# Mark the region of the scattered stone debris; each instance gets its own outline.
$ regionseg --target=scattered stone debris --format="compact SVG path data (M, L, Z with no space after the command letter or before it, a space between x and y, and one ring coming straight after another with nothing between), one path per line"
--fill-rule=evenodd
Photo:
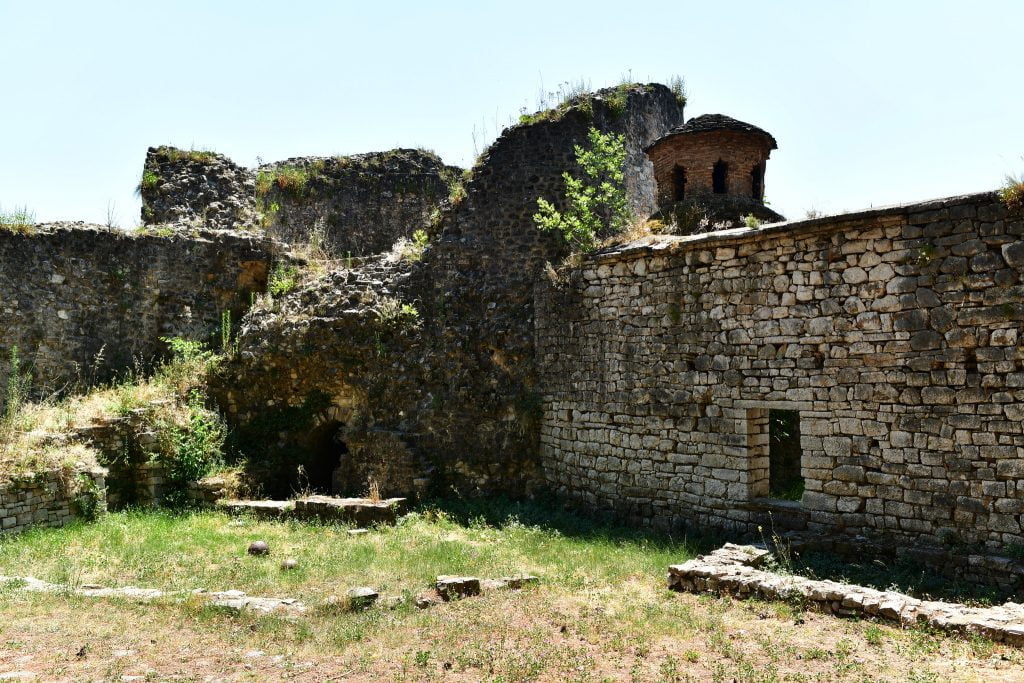
M247 554L255 556L264 556L270 554L270 550L268 545L265 541L259 540L250 543L247 549Z
M291 501L269 500L223 500L216 502L219 508L231 514L248 513L260 518L269 519L319 519L325 521L337 521L351 523L364 527L376 524L394 524L406 500L402 498L372 500L365 498L341 498L329 496L315 495L301 498ZM366 533L365 527L353 531Z
M92 598L127 598L142 601L149 601L161 598L198 599L214 606L237 610L246 609L266 613L281 611L295 613L300 613L306 610L305 605L296 599L288 598L270 598L249 596L241 591L234 590L210 592L203 589L197 589L188 593L163 591L158 589L139 588L130 586L115 588L104 587L94 584L85 584L76 589L65 585L48 583L32 577L10 577L0 576L0 583L13 585L23 590L33 592L62 593Z
M813 580L793 575L784 575L759 569L771 555L767 549L750 546L742 546L729 543L718 550L681 564L669 566L668 587L673 590L691 592L712 592L744 598L757 596L767 599L799 599L820 610L845 617L875 617L909 625L920 624L945 631L974 634L1016 646L1024 646L1024 604L1009 602L999 606L976 608L953 603L923 600L892 591L883 591L826 580Z
M354 588L347 591L347 596L350 606L354 610L361 610L369 608L377 601L379 594L374 588L362 586Z
M306 611L306 606L298 600L291 598L268 598L248 596L242 591L232 590L217 592L207 592L200 589L192 592L192 594L208 599L210 605L238 611L249 610L266 613L278 612L301 613Z

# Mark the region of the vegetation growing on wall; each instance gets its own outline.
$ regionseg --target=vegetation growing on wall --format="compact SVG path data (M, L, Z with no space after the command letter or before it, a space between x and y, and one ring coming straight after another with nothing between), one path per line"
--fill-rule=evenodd
M0 206L0 230L5 230L17 233L27 234L33 232L36 222L34 212L25 207L15 207L10 210L5 210Z
M562 173L566 188L564 199L565 210L559 211L553 203L543 198L538 198L538 210L533 219L540 230L558 231L574 251L587 252L595 248L598 235L619 233L630 223L630 217L624 183L623 165L626 156L624 135L604 133L592 128L588 133L588 147L575 146L575 155L582 177L577 177L568 172Z
M1024 209L1024 176L1007 175L1005 179L1005 184L999 189L999 195L1002 200L1009 208L1017 210Z

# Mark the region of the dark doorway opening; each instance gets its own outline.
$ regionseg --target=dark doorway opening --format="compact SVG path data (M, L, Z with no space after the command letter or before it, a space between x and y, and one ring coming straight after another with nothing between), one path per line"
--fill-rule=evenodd
M304 466L305 482L299 481L300 489L308 489L311 493L328 494L333 493L333 479L335 470L341 465L343 457L347 454L348 450L342 438L344 434L344 425L332 420L319 425L310 431L306 439L307 455Z
M728 190L728 164L721 160L714 164L712 178L713 193L718 194L726 194Z
M673 171L673 197L676 202L684 199L686 182L686 172L684 167L676 166Z
M804 478L802 473L799 411L781 410L770 409L769 414L769 495L773 498L785 500L800 501L804 490Z
M762 162L754 167L751 172L752 180L752 195L758 202L763 201L764 184L765 164Z

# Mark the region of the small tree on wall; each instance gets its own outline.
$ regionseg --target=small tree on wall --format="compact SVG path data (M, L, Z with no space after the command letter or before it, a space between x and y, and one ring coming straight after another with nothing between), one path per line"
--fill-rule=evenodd
M625 190L623 167L626 155L624 135L606 134L592 127L588 134L588 147L575 146L575 153L582 177L576 177L568 172L562 173L565 184L565 212L559 212L552 203L542 198L538 199L538 212L532 217L540 230L558 230L574 251L589 252L595 248L598 234L619 233L629 224L630 218Z

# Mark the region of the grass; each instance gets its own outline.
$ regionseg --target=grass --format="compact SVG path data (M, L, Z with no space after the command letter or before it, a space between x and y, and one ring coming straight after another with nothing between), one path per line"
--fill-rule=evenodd
M1003 186L999 189L998 193L1001 199L1009 208L1019 210L1024 208L1024 176L1007 175Z
M33 531L0 541L0 575L27 575L65 584L133 585L177 590L237 588L251 594L296 597L315 607L304 615L289 617L236 614L187 601L164 600L144 605L122 600L88 600L71 596L30 594L0 585L0 672L13 668L38 672L42 678L107 679L123 676L265 679L568 681L638 680L642 681L1011 680L1022 673L1020 653L1000 645L803 612L790 604L671 593L664 588L665 565L687 559L703 547L701 543L624 528L538 504L491 500L485 502L441 501L422 506L394 527L383 527L361 536L348 536L344 527L232 519L218 513L127 512L107 515L95 524ZM356 613L315 608L326 599L356 585L372 585L388 596L409 596L427 588L438 574L502 575L527 571L542 578L539 586L519 592L495 592L417 612L406 602ZM270 557L247 557L246 544L258 538L269 542ZM295 557L299 567L287 572L278 568L284 557Z
M0 422L0 484L46 470L69 470L75 467L96 465L101 458L97 451L79 440L75 433L80 428L128 414L137 410L146 411L146 420L157 438L156 449L164 453L170 464L172 451L181 451L195 420L200 418L210 425L219 424L218 416L198 403L196 397L205 385L206 374L218 361L219 357L203 349L201 344L177 339L169 339L176 355L157 367L151 376L145 376L140 369L133 369L116 381L96 386L83 393L31 401L26 399L28 386L19 387L16 393L22 396L15 402L10 401L11 385L8 380L8 404L17 403L15 410L6 412Z
M15 207L9 210L5 210L0 206L0 230L4 230L20 234L30 234L34 232L36 223L35 213L26 207Z

